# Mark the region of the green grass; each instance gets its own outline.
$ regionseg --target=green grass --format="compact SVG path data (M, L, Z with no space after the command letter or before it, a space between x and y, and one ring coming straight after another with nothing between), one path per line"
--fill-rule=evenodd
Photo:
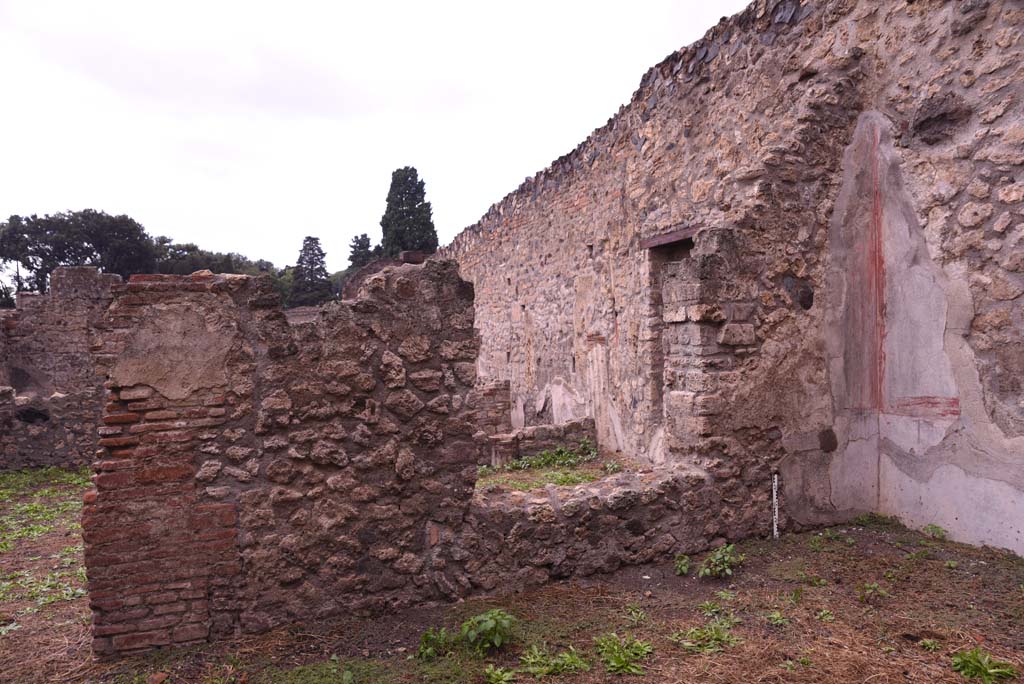
M82 507L80 491L89 485L88 470L73 471L52 467L0 473L0 507L4 511L0 518L0 554L12 550L20 540L36 539L52 531L58 523L70 524ZM14 500L27 498L31 500L14 502Z
M395 681L382 664L355 660L342 662L336 656L326 661L288 669L276 668L267 669L251 680L255 684L386 684Z
M478 470L477 488L484 490L500 486L513 490L526 491L552 484L558 486L570 486L598 480L603 474L600 470L579 470L584 466L592 463L597 457L597 451L593 444L585 440L574 448L560 447L517 459L502 467L481 466Z
M67 489L82 490L90 485L90 471L86 468L71 470L55 467L42 468L12 471L0 473L0 502L8 501L16 497L28 494L45 485L46 487L35 492L36 497L44 498L67 495Z

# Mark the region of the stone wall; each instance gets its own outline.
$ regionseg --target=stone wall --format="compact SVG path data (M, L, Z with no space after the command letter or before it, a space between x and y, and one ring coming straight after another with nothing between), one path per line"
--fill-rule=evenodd
M1024 550L1024 490L1021 433L1024 331L1024 273L1020 256L1024 234L1024 58L1024 9L1014 0L900 2L760 0L648 71L630 102L584 142L494 206L443 250L476 286L481 378L510 380L515 425L554 423L593 416L601 444L653 462L692 463L721 480L759 486L780 468L794 522L813 525L870 509L901 516L910 524L939 523L960 540Z
M446 564L436 545L440 529L461 520L471 500L476 471L473 416L463 400L474 381L478 343L473 328L472 288L459 279L453 263L392 267L368 278L358 300L324 306L317 321L289 326L268 281L240 276L136 276L119 288L101 326L96 358L106 374L108 395L94 492L88 495L82 521L97 653L108 654L263 630L280 623L398 607L444 595Z
M94 268L57 268L51 276L50 290L46 295L18 293L16 310L0 313L0 469L14 469L37 466L81 466L91 464L96 446L97 427L103 399L101 380L97 377L91 357L93 326L110 301L110 288L121 280L118 276L101 274Z

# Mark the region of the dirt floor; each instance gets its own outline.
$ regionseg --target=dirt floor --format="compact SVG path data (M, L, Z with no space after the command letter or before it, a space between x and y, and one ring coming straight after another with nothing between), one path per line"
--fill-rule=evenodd
M10 484L11 476L0 476L0 681L141 684L375 684L529 682L745 683L750 682L968 682L953 670L953 655L977 647L1024 671L1024 560L1011 554L944 541L938 528L924 535L877 516L827 530L785 535L781 541L753 540L736 544L735 553L746 557L729 579L697 578L704 555L691 558L688 575L678 576L673 560L517 594L420 609L374 619L349 619L277 630L267 634L199 647L158 652L113 663L92 661L88 648L88 608L81 581L81 542L74 516L84 483L78 475L52 472ZM439 646L437 658L416 658L422 632L443 626L455 634L466 618L497 607L515 616L511 643L484 657L461 645ZM621 639L617 663L642 668L643 674L611 675L599 656L595 639L613 632ZM576 653L557 662L589 666L589 671L535 676L524 671L529 665L548 667L571 646ZM502 669L485 679L486 668ZM544 648L550 658L536 656Z

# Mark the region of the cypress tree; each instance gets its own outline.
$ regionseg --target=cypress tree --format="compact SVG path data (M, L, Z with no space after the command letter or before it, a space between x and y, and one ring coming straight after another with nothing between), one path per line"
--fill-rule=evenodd
M366 264L374 258L373 252L370 246L370 239L366 233L353 237L350 243L350 253L349 260L352 268L358 268Z
M383 233L382 249L384 257L396 257L402 250L418 250L429 254L436 251L438 244L437 235L432 219L432 211L430 202L425 201L424 182L419 179L417 170L413 167L404 167L393 171L391 184L387 197L386 209L381 221Z
M304 240L297 262L293 270L293 282L289 298L289 306L300 306L317 305L332 299L332 288L326 268L325 255L318 238L307 236Z

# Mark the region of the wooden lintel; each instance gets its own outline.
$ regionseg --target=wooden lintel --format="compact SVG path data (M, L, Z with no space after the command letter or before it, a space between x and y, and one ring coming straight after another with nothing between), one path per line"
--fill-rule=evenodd
M655 236L643 239L640 243L641 249L649 249L682 241L683 240L692 238L699 228L695 226L686 226Z

